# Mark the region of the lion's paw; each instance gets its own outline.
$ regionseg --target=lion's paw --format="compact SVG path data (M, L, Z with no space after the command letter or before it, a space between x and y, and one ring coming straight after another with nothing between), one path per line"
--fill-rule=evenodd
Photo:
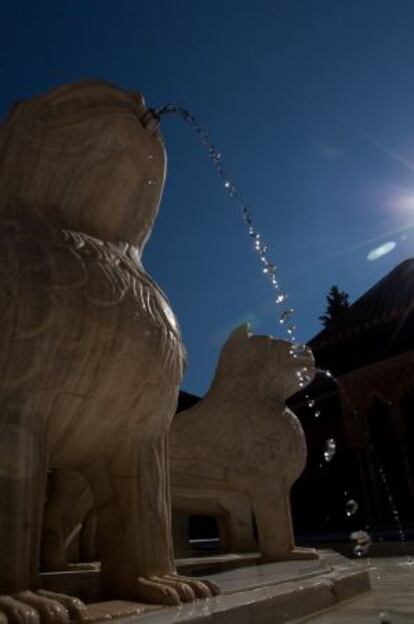
M9 624L40 624L40 617L36 610L27 604L7 595L0 595L0 612Z
M191 602L199 598L205 598L217 595L220 591L218 587L213 582L184 577L174 574L168 574L160 576L151 576L147 578L142 577L138 578L135 587L136 598L145 602L169 605L178 605L183 602Z
M62 605L68 612L71 622L75 622L76 624L80 624L89 619L88 611L86 606L79 598L60 593L52 592L44 590L39 590L36 594L42 597L56 601Z
M186 583L191 587L195 594L197 599L198 598L202 599L219 595L221 592L219 586L215 582L208 579L198 579L191 577L183 576L175 574L171 574L166 576L166 578Z
M79 624L88 620L88 613L86 607L79 599L62 594L40 590L38 592L24 591L17 593L12 596L0 596L0 615L3 614L8 624L68 624L72 623Z

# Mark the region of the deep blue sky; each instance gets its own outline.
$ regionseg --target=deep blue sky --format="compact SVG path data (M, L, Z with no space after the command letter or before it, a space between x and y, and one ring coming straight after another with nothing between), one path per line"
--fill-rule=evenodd
M414 3L410 0L161 0L154 2L141 0L17 0L2 3L0 30L0 113L3 117L13 101L40 93L64 82L98 77L143 92L148 104L155 106L172 101L189 108L203 123L220 150L242 194L249 200L257 225L271 247L283 283L296 310L297 336L306 341L320 329L318 317L324 310L326 293L333 283L350 293L351 302L405 258L414 255ZM211 379L219 349L230 329L249 317L257 333L279 333L272 292L262 275L243 228L238 210L225 193L194 133L177 118L167 117L162 125L169 157L169 172L160 214L144 257L144 265L168 294L181 324L190 359L183 387L193 392L204 392ZM367 253L387 242L397 243L392 251L376 260L367 260Z

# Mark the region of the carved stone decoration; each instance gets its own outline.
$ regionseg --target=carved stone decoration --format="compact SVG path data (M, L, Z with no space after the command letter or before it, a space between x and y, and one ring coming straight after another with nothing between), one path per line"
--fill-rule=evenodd
M185 357L178 325L165 296L144 270L140 259L158 210L164 181L166 161L162 139L140 93L129 93L104 82L88 82L69 85L15 106L1 130L0 193L0 332L2 347L0 354L0 595L0 610L13 622L23 614L23 621L68 621L68 599L28 590L38 590L39 549L48 467L78 471L90 485L99 513L99 544L102 556L102 585L104 594L159 603L174 604L217 592L213 584L176 577L172 557L168 471L168 429L173 416ZM78 603L69 609L83 610Z
M247 326L241 326L232 333L222 350L213 382L204 399L191 408L176 415L171 429L170 450L173 507L176 511L222 516L226 522L230 548L239 552L251 550L254 542L252 512L256 520L260 551L264 560L271 561L298 558L317 558L315 550L295 548L289 501L290 489L305 467L306 457L305 437L299 420L285 405L285 400L299 389L295 372L306 365L311 376L314 372L314 362L310 351L294 359L290 353L291 343L266 336L256 336L249 334Z

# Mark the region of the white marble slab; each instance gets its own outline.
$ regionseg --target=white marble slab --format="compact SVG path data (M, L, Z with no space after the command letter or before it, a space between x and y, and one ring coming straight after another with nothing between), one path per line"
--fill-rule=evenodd
M341 600L347 599L370 589L368 571L359 567L353 562L333 553L321 551L321 559L317 561L294 561L251 566L210 575L219 585L222 591L221 595L211 599L183 605L179 607L149 608L142 604L143 613L136 617L132 616L116 618L120 624L177 624L185 623L204 624L280 624L313 614L334 606ZM96 609L100 611L106 607L104 603L89 606L92 612Z
M359 598L340 604L329 610L311 617L301 618L298 622L309 622L309 624L413 624L414 620L414 564L410 562L408 555L397 557L391 557L361 561L358 565L362 568L369 569L372 587L372 591Z

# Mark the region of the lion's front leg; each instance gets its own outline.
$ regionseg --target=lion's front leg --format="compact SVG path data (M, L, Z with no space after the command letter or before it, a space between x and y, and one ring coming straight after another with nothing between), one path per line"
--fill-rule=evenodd
M47 456L41 422L19 401L11 401L7 403L3 401L3 412L0 416L0 594L8 594L30 589L38 585L38 564L40 535L46 486L47 472L46 460Z
M282 484L278 487L271 485L251 490L251 498L257 526L259 541L259 546L263 561L267 562L300 559L317 559L318 555L313 549L297 548L295 547L288 488Z
M11 624L68 624L70 619L80 622L88 618L86 609L81 601L62 595L39 591L39 546L47 476L47 450L41 417L32 411L29 401L25 401L23 394L16 397L3 397L0 419L0 623L5 621Z
M213 583L179 577L176 573L172 555L171 514L168 469L168 450L167 433L156 437L151 436L138 440L129 440L118 447L108 466L111 491L102 489L102 473L97 470L91 482L97 504L98 513L99 549L102 555L102 570L101 574L103 591L106 596L120 597L161 604L177 604L216 594L218 590Z

